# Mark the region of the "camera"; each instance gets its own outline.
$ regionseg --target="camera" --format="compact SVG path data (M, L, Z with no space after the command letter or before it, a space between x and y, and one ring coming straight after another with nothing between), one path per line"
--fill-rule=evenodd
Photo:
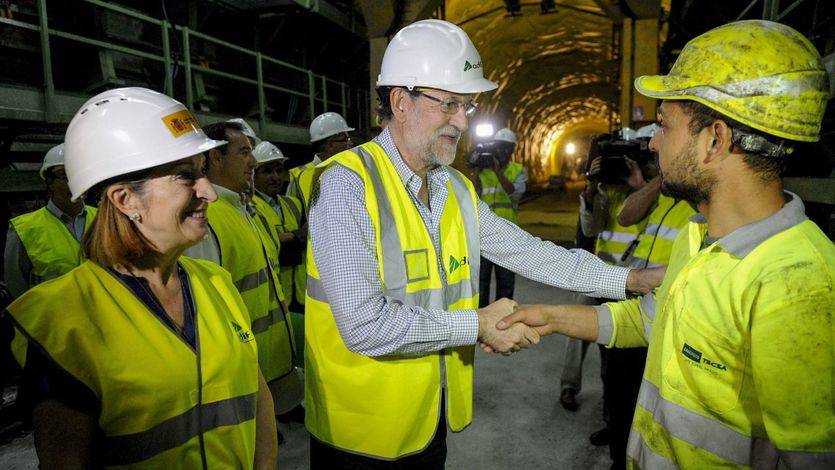
M514 147L513 144L501 141L491 141L477 144L467 160L467 164L470 168L485 169L490 169L494 166L493 161L495 157L500 163L506 163L509 159Z
M642 167L654 160L654 154L648 147L648 139L624 140L616 133L611 134L605 134L597 138L593 144L589 157L589 164L597 157L601 157L600 171L594 177L597 181L607 184L621 184L630 176L630 170L626 162L627 158L632 160Z

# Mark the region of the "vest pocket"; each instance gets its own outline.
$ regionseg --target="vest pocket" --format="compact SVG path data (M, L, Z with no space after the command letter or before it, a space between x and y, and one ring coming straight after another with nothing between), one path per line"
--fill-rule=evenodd
M664 382L688 400L696 401L708 410L718 413L724 413L738 406L748 351L741 342L735 342L699 320L690 311L684 310L674 315L674 320L670 322L672 349L664 367Z

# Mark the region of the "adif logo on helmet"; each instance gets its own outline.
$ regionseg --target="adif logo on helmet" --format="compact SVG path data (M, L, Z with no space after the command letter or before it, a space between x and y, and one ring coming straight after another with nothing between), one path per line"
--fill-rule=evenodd
M480 61L475 64L471 64L469 61L465 61L464 68L464 72L468 71L472 69L480 69L482 66L482 62Z

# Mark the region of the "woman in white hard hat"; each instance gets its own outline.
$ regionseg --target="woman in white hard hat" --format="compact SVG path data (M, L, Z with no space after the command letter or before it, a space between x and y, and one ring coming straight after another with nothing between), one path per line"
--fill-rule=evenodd
M106 91L85 103L68 126L65 143L66 170L73 199L86 195L98 201L100 211L82 244L83 254L88 260L68 274L34 288L7 308L18 334L15 351L28 351L16 358L24 368L26 391L36 404L33 413L36 447L42 468L130 466L136 468L275 468L277 449L272 399L258 368L257 351L245 307L227 272L215 264L179 256L186 248L200 241L207 233L206 206L217 197L203 170L206 151L226 142L209 139L183 105L164 95L140 87Z

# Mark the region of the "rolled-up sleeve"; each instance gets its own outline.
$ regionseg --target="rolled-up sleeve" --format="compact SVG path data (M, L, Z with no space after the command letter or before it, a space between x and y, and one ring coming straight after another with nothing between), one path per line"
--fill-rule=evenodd
M365 195L363 182L357 174L341 166L334 166L323 173L319 181L319 191L313 199L309 215L309 236L322 287L332 310L337 327L347 348L356 353L368 356L427 353L450 347L475 344L478 333L478 318L475 310L445 311L406 305L384 295L376 252L376 237L373 225L365 206Z

